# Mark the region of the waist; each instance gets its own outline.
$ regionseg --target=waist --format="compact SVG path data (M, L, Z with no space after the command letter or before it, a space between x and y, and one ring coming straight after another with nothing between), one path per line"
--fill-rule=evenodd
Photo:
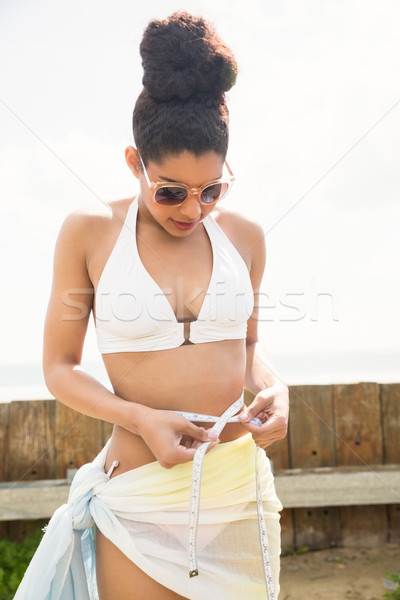
M114 426L113 432L109 444L109 449L105 466L107 472L116 459L119 464L117 470L119 474L132 469L138 468L149 463L156 461L156 458L141 437L134 434L119 426ZM187 404L178 402L175 406L171 406L167 409L163 407L162 410L172 410L195 422L197 426L206 428L207 429L212 427L216 419L220 415L235 402L243 403L243 393L240 397L236 394L234 399L228 397L222 401L218 402L218 407L214 405L209 404L206 411L204 404L201 409L203 414L199 414L195 411L186 412L191 409ZM244 436L248 433L236 418L233 423L231 418L225 426L219 437L221 444L231 442Z
M246 435L233 441L219 444L204 457L204 466L201 485L202 493L202 502L208 498L210 504L202 504L210 508L215 501L215 506L221 506L221 493L230 494L235 498L239 490L241 499L249 501L255 499L255 468L254 461L255 445L251 435L246 431ZM133 510L132 503L140 503L140 511L147 512L156 506L161 510L167 510L180 503L188 503L190 499L191 481L193 462L179 464L171 469L163 469L157 461L149 463L111 477L108 485L107 496L113 496L113 490L122 487L133 496L129 499L130 510ZM111 452L108 443L95 460L98 465L106 471L106 457ZM268 459L264 453L259 457L260 465L268 466L265 472L265 477L272 478ZM116 494L116 503L120 502L119 494ZM187 512L184 519L187 521Z

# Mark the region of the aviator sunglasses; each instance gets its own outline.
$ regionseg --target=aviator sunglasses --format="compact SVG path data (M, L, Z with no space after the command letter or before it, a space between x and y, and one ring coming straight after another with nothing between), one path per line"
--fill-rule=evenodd
M178 206L182 204L189 195L196 194L202 204L209 205L217 202L226 196L230 189L235 179L231 170L227 162L224 162L230 177L221 178L205 183L199 187L190 187L182 183L176 182L151 182L142 159L140 159L147 184L149 188L153 193L153 199L157 204L165 206Z

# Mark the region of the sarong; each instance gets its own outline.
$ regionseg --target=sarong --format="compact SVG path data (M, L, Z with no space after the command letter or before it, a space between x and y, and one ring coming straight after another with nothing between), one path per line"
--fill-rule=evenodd
M268 536L269 554L277 598L279 592L280 516L281 504L276 495L269 460L263 451L256 453L256 447L250 433L238 439L217 445L204 458L196 541L198 576L189 578L188 569L189 540L188 531L188 518L191 508L191 492L192 462L177 465L171 469L165 469L156 461L110 478L104 471L109 442L95 459L78 470L72 483L68 502L55 512L13 600L98 600L96 579L94 531L96 527L143 571L162 585L191 600L242 600L246 597L256 600L268 599L260 542L255 467L256 461L264 515Z

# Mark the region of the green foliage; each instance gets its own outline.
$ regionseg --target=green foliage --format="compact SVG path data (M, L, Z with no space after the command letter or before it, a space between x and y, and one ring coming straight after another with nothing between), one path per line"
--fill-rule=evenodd
M23 542L17 542L6 539L0 539L0 600L11 600L15 593L27 567L36 550L43 535L42 529L40 529L28 535Z
M400 600L400 573L395 574L391 573L387 573L386 576L387 578L397 584L397 588L390 592L384 594L383 597L392 600Z

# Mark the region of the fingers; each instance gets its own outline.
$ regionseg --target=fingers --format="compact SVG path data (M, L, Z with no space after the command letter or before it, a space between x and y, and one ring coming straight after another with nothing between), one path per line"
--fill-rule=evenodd
M198 447L202 445L203 442L194 441L190 448L186 445L189 441L187 439L185 445L178 445L173 452L167 453L163 456L162 462L159 460L161 466L167 469L171 468L179 464L189 462L193 460L196 451ZM207 453L219 443L219 439L217 440L208 442L208 446L206 452Z
M242 427L253 434L259 434L260 432L261 427L265 426L265 421L261 421L261 418L260 420L260 424L257 424L249 422L243 422L241 423Z
M164 447L158 458L161 466L167 469L171 468L179 464L188 462L193 460L196 451L203 443L207 443L207 447L206 452L208 452L219 443L218 434L210 429L199 427L189 421L185 420L179 424L179 431L175 430L175 443L168 448Z
M262 418L259 416L261 412L266 419L268 415L268 410L272 404L274 399L274 391L272 388L268 388L265 390L263 390L263 395L259 394L255 397L253 401L248 407L244 407L240 414L238 415L240 420L245 423L256 417Z
M180 445L184 446L184 447L188 448L192 447L193 442L193 438L189 437L191 436L183 435L181 440L180 441Z
M210 440L206 440L206 442L203 442L186 435L183 435L181 441L180 440L180 445L185 447L186 448L192 448L196 449L202 445L204 443L210 442L208 441ZM207 451L211 448L218 444L220 440L218 439L214 441L209 443L208 448L207 446Z
M242 423L242 426L248 431L252 433L254 442L262 448L265 448L274 442L282 439L286 436L287 430L287 423L284 417L275 416L272 417L259 427L254 426L250 423Z
M249 422L241 422L242 426L247 430L258 435L261 433L269 434L279 436L279 438L285 437L287 433L287 421L284 416L274 414L264 419L262 423L259 427Z
M244 407L239 417L243 428L252 433L253 438L256 444L263 448L265 448L273 443L273 442L284 438L287 434L289 401L288 390L285 386L276 384L259 392L248 407ZM260 428L250 421L256 417L261 421Z
M174 414L169 411L165 411L153 409L152 419L141 420L139 433L162 467L169 469L180 463L191 461L197 448L203 443L207 442L207 451L209 451L219 443L218 434L210 429L206 429L198 426L179 415Z
M218 439L218 434L210 428L211 429L206 429L202 427L199 427L189 421L186 421L186 425L182 426L182 433L186 434L192 437L192 438L201 442L214 441Z

